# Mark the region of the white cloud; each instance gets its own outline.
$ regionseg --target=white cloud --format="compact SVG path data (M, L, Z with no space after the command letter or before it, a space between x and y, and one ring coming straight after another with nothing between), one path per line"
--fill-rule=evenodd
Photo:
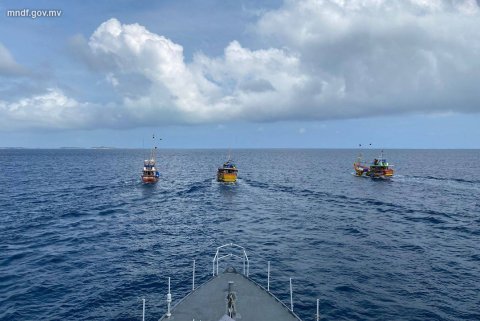
M280 49L270 49L253 51L243 47L235 40L225 48L224 56L214 58L198 53L191 62L186 64L181 46L162 36L150 32L144 27L137 24L123 25L116 19L110 19L99 26L88 41L88 61L91 66L95 66L105 73L104 80L118 90L121 103L106 105L78 101L68 97L59 88L49 89L46 93L11 102L0 101L0 109L11 123L3 128L13 127L12 122L18 127L79 128L99 126L104 127L130 127L174 123L198 123L244 119L257 119L261 120L284 116L292 111L287 107L292 101L292 89L306 80L299 70L299 58ZM142 95L126 94L123 88L128 87L132 75L141 76L147 80L148 87ZM275 110L269 107L275 105Z
M442 112L451 110L459 112L479 112L480 96L474 85L480 81L480 32L480 15L476 1L406 0L316 0L294 1L287 0L280 9L266 13L257 24L258 35L275 46L285 46L300 55L303 72L309 76L309 84L303 88L304 106L312 105L311 116L317 118L337 118L413 112ZM328 87L330 94L324 92Z
M118 96L117 102L106 105L69 98L59 89L53 89L43 94L13 102L0 101L0 110L9 120L25 126L52 127L134 127L158 124L190 124L211 122L224 123L231 121L321 120L326 119L364 117L389 114L422 113L479 112L480 94L476 86L480 81L480 13L476 1L444 0L307 0L301 1L287 0L279 9L264 13L256 23L256 42L264 45L264 49L252 50L234 40L228 44L221 56L212 57L198 51L190 62L185 60L182 46L163 36L151 32L139 24L122 24L114 18L101 24L87 40L80 36L73 39L90 66L101 73L101 81L109 83ZM0 53L11 66L14 61L4 47L0 47Z
M133 73L141 75L149 80L150 86L148 93L139 97L124 97L123 106L128 113L140 116L139 123L143 118L160 122L193 123L211 122L235 119L260 120L285 117L292 112L287 105L292 103L292 95L294 88L300 86L307 80L300 72L300 63L298 57L281 49L269 49L253 51L243 47L235 40L226 47L222 57L210 57L198 52L191 63L186 63L183 54L183 47L164 37L153 33L138 24L122 25L117 19L110 19L99 27L90 38L88 45L95 59L106 62L104 68L109 68L108 78L117 80L114 85L118 86L122 79L129 80L121 75ZM274 109L269 107L275 105Z
M2 129L16 128L21 127L39 127L69 128L82 127L91 122L96 118L91 112L90 104L82 104L73 99L67 97L58 88L51 88L44 94L18 100L18 101L9 103L5 101L0 100L0 113L5 116L0 120Z
M173 101L178 109L187 111L196 106L191 106L191 102L198 104L204 103L201 88L184 62L182 47L166 38L150 32L138 24L126 25L121 25L117 19L111 19L100 25L90 38L88 43L95 57L108 58L115 63L115 73L138 73L144 76L162 91L167 91L165 97L154 96L162 101L168 101L169 105ZM167 107L159 105L160 108Z
M1 42L0 44L0 76L14 76L23 75L26 73L26 69L17 63L11 54L7 49Z

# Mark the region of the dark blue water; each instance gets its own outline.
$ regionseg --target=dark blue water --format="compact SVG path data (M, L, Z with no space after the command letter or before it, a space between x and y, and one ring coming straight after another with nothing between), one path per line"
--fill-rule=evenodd
M239 181L234 185L224 185L214 181L216 168L225 160L225 152L216 150L183 150L161 151L159 162L161 181L152 187L140 183L140 169L146 152L141 150L0 150L0 320L141 320L141 298L147 298L147 320L157 320L165 311L166 278L171 276L174 301L184 297L191 285L191 266L193 258L197 260L197 283L207 280L211 271L211 262L216 246L232 241L246 247L251 260L251 276L265 286L267 259L272 262L272 291L285 302L289 301L288 278L293 277L295 311L305 320L314 320L316 298L320 299L322 320L480 320L480 151L387 150L388 161L395 164L397 176L392 181L380 181L352 176L352 164L358 153L354 150L238 150L233 153L239 168ZM372 151L365 151L367 158L378 156Z

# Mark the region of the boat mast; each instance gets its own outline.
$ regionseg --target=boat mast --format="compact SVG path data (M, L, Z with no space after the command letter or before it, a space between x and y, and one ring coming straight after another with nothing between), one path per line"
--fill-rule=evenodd
M153 132L152 138L153 142L153 146L154 146L151 151L150 159L154 161L155 163L155 151L157 147L155 145L155 135Z
M154 147L152 148L150 156L150 160L156 161L156 154L157 146L155 144L155 134L152 135L153 145ZM160 137L158 140L162 140Z

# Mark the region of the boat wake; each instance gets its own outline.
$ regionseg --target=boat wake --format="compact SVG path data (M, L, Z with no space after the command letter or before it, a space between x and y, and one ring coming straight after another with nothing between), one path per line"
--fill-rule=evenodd
M432 185L444 188L446 185L450 188L457 189L475 190L480 191L480 181L476 180L471 180L460 178L451 178L430 176L406 175L396 175L397 181L405 182L417 184L425 184Z
M209 178L202 181L196 182L194 182L186 186L186 187L179 191L177 191L177 196L185 196L191 194L198 193L210 187L211 187L212 179Z
M408 204L404 204L366 197L356 197L324 191L317 191L310 189L300 189L290 186L279 184L268 184L247 179L245 180L250 186L267 190L272 193L285 193L297 198L308 198L309 202L325 203L331 206L339 207L356 208L360 211L364 211L369 209L373 209L378 212L385 213L393 213L404 214L403 218L410 221L421 221L434 224L441 224L455 216L451 213L437 211L429 209L411 209ZM390 183L391 179L382 180Z
M447 178L443 177L425 176L411 176L411 177L419 179L434 180L446 182L454 182L472 184L480 184L480 181L478 180L471 180L459 178Z

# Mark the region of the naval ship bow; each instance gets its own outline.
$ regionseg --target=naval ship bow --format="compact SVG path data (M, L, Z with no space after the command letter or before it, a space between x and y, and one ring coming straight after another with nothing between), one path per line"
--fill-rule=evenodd
M267 267L267 288L262 286L249 277L249 271L250 263L245 248L234 243L230 243L217 247L212 263L212 276L208 281L196 288L195 283L195 260L193 261L192 284L192 291L171 308L172 300L170 285L170 278L168 278L167 311L158 321L289 321L302 321L293 310L293 300L292 281L290 277L290 308L270 292L270 261ZM243 261L242 273L231 266L227 267L222 273L219 269L219 262L227 258L237 258ZM317 298L317 308L315 319L320 321L319 308L319 302ZM145 320L145 299L143 299L143 321Z

